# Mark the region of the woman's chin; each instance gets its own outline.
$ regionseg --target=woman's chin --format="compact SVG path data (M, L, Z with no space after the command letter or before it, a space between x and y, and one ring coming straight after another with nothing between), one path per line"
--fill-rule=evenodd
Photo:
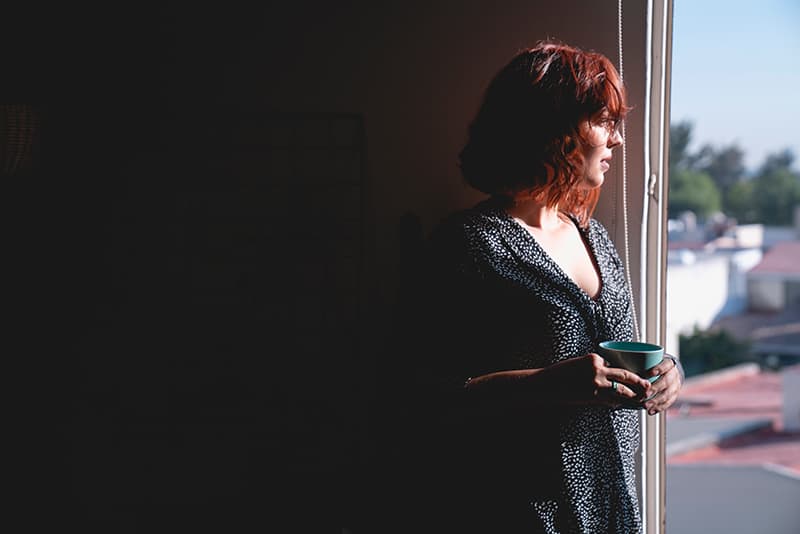
M604 176L600 175L599 177L587 177L585 178L581 188L587 191L595 190L603 186L604 180Z

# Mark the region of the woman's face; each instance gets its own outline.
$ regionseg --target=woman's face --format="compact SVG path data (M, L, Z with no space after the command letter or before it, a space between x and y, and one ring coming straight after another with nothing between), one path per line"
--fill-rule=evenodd
M611 118L608 112L604 111L591 119L583 122L580 127L581 131L586 141L582 150L584 161L584 173L583 186L589 189L594 189L603 185L605 172L609 170L612 157L612 150L624 142L618 129L620 125L617 120Z

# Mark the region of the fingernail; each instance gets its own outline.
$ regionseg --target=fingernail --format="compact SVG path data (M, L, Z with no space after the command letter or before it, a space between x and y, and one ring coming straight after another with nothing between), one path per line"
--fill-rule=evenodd
M649 410L648 414L649 413L650 416L651 414L651 416L656 414L657 412L654 410Z

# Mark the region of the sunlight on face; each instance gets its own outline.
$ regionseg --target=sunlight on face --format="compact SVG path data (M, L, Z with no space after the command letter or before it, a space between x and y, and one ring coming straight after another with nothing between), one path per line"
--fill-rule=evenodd
M619 128L621 124L620 120L610 117L607 111L603 111L597 117L582 122L579 128L585 141L582 150L584 162L584 176L583 185L590 190L602 186L604 179L604 174L610 169L610 165L613 155L612 150L616 147L621 145L623 141Z

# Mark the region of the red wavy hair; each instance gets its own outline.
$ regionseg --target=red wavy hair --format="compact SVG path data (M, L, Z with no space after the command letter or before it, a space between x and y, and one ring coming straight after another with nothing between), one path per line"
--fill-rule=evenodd
M603 114L613 120L622 121L629 110L624 87L616 69L607 56L553 41L544 41L519 53L495 75L487 89L477 115L470 125L467 142L459 155L459 166L466 183L485 193L507 197L529 189L549 206L576 216L582 225L587 224L599 198L599 189L585 190L578 187L583 177L583 158L581 149L587 142L580 128L581 123Z

